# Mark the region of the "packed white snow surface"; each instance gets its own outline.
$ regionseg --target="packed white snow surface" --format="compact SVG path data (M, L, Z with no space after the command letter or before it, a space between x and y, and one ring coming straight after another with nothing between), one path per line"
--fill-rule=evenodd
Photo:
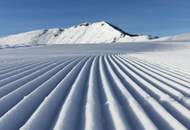
M93 130L190 130L190 75L189 70L190 44L184 43L162 43L156 42L154 43L138 43L116 44L88 44L84 45L80 44L74 45L54 45L25 48L5 49L0 49L0 130Z
M71 28L57 28L51 29L37 30L29 32L12 35L5 37L0 38L0 48L12 48L26 46L30 46L46 44L75 44L82 43L80 44L93 43L107 43L126 42L130 42L147 41L155 38L157 38L152 36L146 35L135 35L127 33L115 26L107 22L103 21L102 22L90 23L85 23L75 26L69 27Z
M190 42L163 42L160 44L170 44L171 47L164 51L151 51L144 53L145 52L134 53L130 55L141 59L142 58L147 61L151 62L155 64L166 66L168 65L174 69L184 71L190 73L190 58L189 60L190 52Z

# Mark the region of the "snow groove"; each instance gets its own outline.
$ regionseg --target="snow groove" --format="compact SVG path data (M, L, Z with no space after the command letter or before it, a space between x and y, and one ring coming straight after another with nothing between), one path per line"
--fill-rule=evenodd
M112 130L186 130L190 129L190 75L165 66L149 63L141 59L125 55L96 55L94 56L69 56L46 58L38 60L30 60L20 63L17 61L11 63L7 62L3 63L0 67L0 130L46 130L50 129L55 130L103 130L107 129Z

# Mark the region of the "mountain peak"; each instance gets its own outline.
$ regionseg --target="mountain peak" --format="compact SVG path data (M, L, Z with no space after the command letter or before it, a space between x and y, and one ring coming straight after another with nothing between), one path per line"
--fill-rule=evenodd
M87 26L96 25L99 26L97 25L102 26L108 25L106 26L113 26L108 22L104 21L100 21L98 22L92 22L94 23L85 22L78 25L76 26Z
M99 21L101 22L97 22L95 23L102 25L100 26L109 25L110 27L111 24L109 22L105 21Z

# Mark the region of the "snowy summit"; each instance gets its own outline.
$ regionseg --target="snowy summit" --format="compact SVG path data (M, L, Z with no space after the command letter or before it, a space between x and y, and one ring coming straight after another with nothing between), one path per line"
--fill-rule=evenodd
M90 43L107 43L124 42L145 41L156 38L157 37L153 37L146 35L135 35L127 33L115 26L107 22L103 21L102 22L90 23L83 23L79 25L68 28L62 29L64 28L58 28L41 30L37 30L18 34L0 38L0 43L1 47L5 47L30 45L49 44L74 44L81 43L79 44Z

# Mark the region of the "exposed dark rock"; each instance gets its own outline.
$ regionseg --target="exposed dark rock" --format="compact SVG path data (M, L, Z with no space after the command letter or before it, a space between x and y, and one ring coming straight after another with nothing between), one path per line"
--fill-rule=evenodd
M55 35L54 33L54 37L56 37L60 35L64 30L65 29L60 28L59 29Z
M42 30L44 31L40 34L39 33L39 37L40 37L48 32L48 29L44 29L46 30Z
M78 26L89 26L91 24L87 23L83 23Z

